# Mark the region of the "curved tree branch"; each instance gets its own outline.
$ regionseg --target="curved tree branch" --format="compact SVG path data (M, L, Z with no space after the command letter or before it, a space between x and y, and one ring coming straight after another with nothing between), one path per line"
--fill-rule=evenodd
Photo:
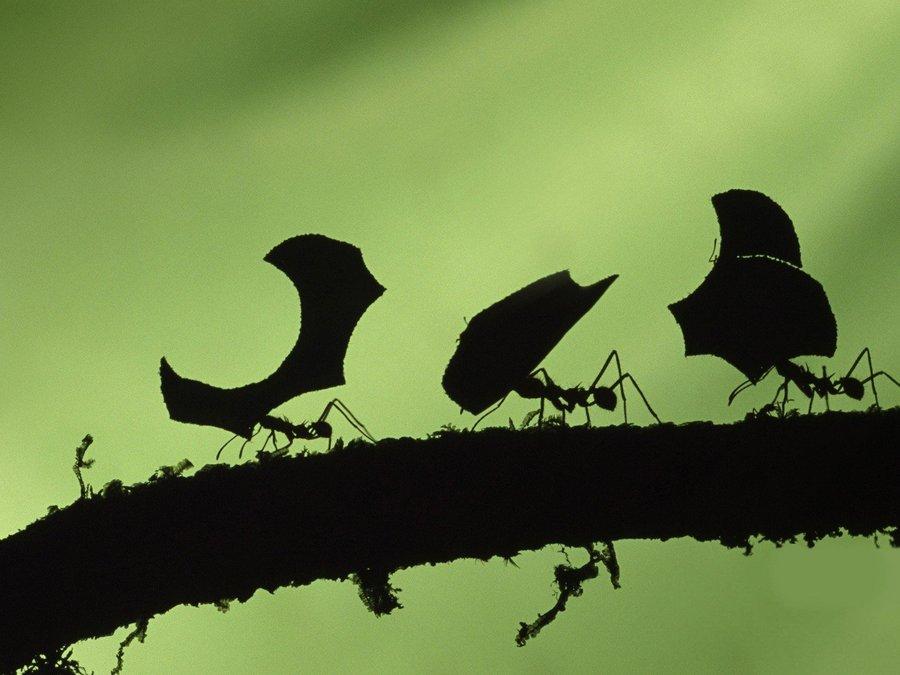
M854 535L889 532L894 546L900 544L900 455L897 451L900 408L871 413L833 413L784 419L762 419L730 425L699 423L647 427L551 428L524 430L490 429L476 433L446 431L425 439L386 439L373 446L360 443L325 454L290 457L263 455L260 461L237 466L209 465L190 478L167 477L126 488L114 485L47 516L0 542L0 672L20 666L39 653L89 637L101 636L179 605L248 598L256 591L363 573L376 577L400 568L470 557L508 556L554 543L578 545L619 539L689 537L739 546L756 534L779 543L800 535L810 542L843 528Z

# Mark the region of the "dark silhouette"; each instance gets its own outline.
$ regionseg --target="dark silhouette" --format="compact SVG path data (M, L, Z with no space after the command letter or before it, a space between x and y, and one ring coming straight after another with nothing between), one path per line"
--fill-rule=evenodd
M447 395L465 410L477 414L507 395L533 371L569 330L597 301L619 275L613 275L588 286L581 286L572 281L569 271L562 271L539 279L485 309L472 318L460 336L458 345L446 368L442 382Z
M244 448L261 429L267 429L268 433L259 452L264 451L271 439L274 452L286 451L292 445L294 440L314 440L324 438L328 439L328 448L330 452L332 445L333 429L327 418L332 409L341 413L344 418L367 439L373 443L378 442L346 405L339 399L332 399L326 406L317 420L295 424L286 418L267 415L259 420L258 427L241 446L238 458L242 457ZM227 445L238 436L234 435L220 448L216 455L217 461ZM280 432L286 438L286 444L279 447L277 443L277 436Z
M613 350L589 388L563 388L555 383L544 368L534 370L566 333L597 301L619 275L613 275L588 286L580 286L572 280L567 270L537 280L485 309L474 317L460 336L457 348L450 360L443 377L443 385L448 396L465 410L477 415L496 403L474 423L473 430L482 419L499 407L511 391L529 399L540 399L539 425L543 422L544 404L546 400L564 415L582 406L590 424L589 407L594 405L607 410L615 410L617 399L614 389L619 388L625 410L624 381L630 380L640 394L652 415L659 421L631 374L622 373L618 353ZM600 386L598 382L613 361L619 377L611 387Z
M778 204L763 194L752 190L733 189L713 196L712 202L720 224L721 240L720 257L727 259L759 255L774 258L802 268L799 244L792 222Z
M619 397L622 402L624 421L628 424L627 409L627 401L624 389L624 382L629 381L641 397L646 407L657 423L661 421L634 378L630 373L622 373L618 352L614 349L609 355L591 384L586 388L579 385L567 388L563 388L555 383L545 369L538 368L513 390L520 396L527 399L540 399L539 409L530 414L526 419L526 425L536 413L538 417L538 426L542 425L545 408L545 401L549 401L561 414L564 423L566 413L572 413L577 406L584 409L587 424L590 425L590 407L594 406L607 411L615 410ZM615 364L618 375L617 379L609 386L599 385L599 381L611 363ZM501 399L492 409L482 415L476 422L473 428L485 417L499 407L505 399ZM619 396L615 392L618 386Z
M780 411L783 416L788 400L788 386L793 382L809 400L809 412L817 394L829 406L829 396L843 394L856 400L862 400L865 383L870 383L877 408L879 403L874 380L881 375L900 385L886 372L873 370L869 348L863 349L845 375L836 379L823 368L822 376L815 376L809 369L789 361L800 355L834 356L838 329L825 292L817 281L803 271L798 240L789 217L774 201L759 192L738 189L715 195L712 200L720 225L721 249L708 276L690 296L669 306L683 333L686 356L704 354L719 356L740 370L748 378L732 391L728 399L729 406L736 396L775 370L783 379L771 404L762 409L762 413L778 410L775 401L781 396ZM864 357L868 358L869 376L862 380L851 375Z
M172 419L189 423L217 426L248 439L252 437L254 427L274 408L298 395L344 384L343 362L352 332L364 312L385 290L366 268L359 248L318 234L306 234L288 239L274 248L265 256L265 260L284 272L297 288L301 300L302 328L296 344L276 371L259 382L232 389L221 388L179 376L163 357L160 369L162 394Z
M832 356L836 347L836 324L823 288L818 282L801 270L777 260L763 257L729 258L720 255L709 274L698 288L686 298L668 306L683 331L686 355L718 355L739 370L753 383L758 382L763 374L776 363L796 356L813 354Z
M799 246L791 221L776 203L761 193L747 190L732 190L714 196L712 200L720 225L721 249L710 273L699 287L686 298L669 306L684 335L686 356L705 354L719 356L738 369L754 384L777 362L803 355L833 356L836 346L837 332L835 319L822 286L802 270Z
M163 470L156 480L128 486L113 482L0 540L0 673L28 662L35 654L83 639L104 635L180 605L250 599L257 590L306 585L318 579L342 579L365 572L359 587L385 611L391 589L378 582L397 569L467 558L509 557L553 543L574 547L624 539L668 539L687 536L745 549L754 535L779 543L796 539L810 543L845 532L879 538L900 547L900 456L895 445L900 428L900 408L875 412L832 413L720 425L704 423L677 425L487 429L479 433L439 432L426 439L384 438L376 446L353 442L328 454L286 456L264 453L255 461L237 465L212 464L187 477ZM510 629L522 617L510 611Z

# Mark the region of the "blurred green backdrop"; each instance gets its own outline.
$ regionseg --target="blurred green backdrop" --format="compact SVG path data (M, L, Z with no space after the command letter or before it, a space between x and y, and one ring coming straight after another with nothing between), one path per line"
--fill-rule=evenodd
M144 480L156 467L188 457L198 466L212 460L225 432L169 422L158 388L158 359L165 354L182 374L228 387L264 377L281 361L297 335L295 289L261 258L275 243L301 232L319 232L357 244L387 292L364 316L350 345L346 387L297 398L278 411L300 420L317 415L330 395L339 394L376 435L423 435L447 422L470 424L440 390L441 374L466 317L537 277L568 267L582 284L618 272L622 277L544 363L564 384L588 380L615 346L665 420L733 420L771 396L774 381L745 394L731 410L724 400L741 375L714 357L684 358L680 332L665 307L703 280L717 227L709 196L732 187L756 188L775 198L795 221L807 269L827 288L841 331L834 368L844 369L864 345L871 345L879 367L900 371L898 324L898 6L896 2L526 2L328 2L56 3L4 2L0 7L0 380L1 535L7 535L78 494L71 468L76 443L93 433L91 483ZM537 639L521 650L512 643L518 624L552 605L551 567L562 558L554 548L518 557L519 567L469 561L396 573L405 609L380 620L367 613L350 584L326 583L262 594L222 615L211 607L179 608L151 621L148 642L127 652L128 673L282 673L339 671L516 672L887 672L896 667L900 555L868 541L842 539L807 548L762 546L749 559L713 544L620 542L623 590L598 581ZM78 645L75 653L91 669L111 669L117 636ZM521 416L530 406L510 401L495 420ZM900 399L884 385L885 404Z

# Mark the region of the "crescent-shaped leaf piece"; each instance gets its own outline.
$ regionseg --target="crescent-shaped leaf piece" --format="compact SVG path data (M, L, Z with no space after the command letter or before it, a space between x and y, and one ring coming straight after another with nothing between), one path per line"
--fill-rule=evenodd
M766 195L752 190L734 189L713 196L711 200L719 221L721 241L719 258L725 260L743 256L761 255L781 260L802 268L799 243L791 220L780 206Z
M256 423L274 408L298 395L344 384L343 362L353 330L366 310L385 290L365 266L360 249L315 233L289 238L271 250L264 259L284 273L295 285L300 297L302 327L295 345L279 367L263 380L236 388L226 389L179 376L165 359L161 360L160 372L162 393L171 418L186 423L217 426L249 439Z
M477 414L505 396L533 371L569 330L597 301L618 276L613 275L589 286L580 286L572 280L569 271L562 271L537 280L485 309L472 318L460 336L457 348L449 362L443 377L443 387L450 398L467 411Z
M801 270L778 261L762 257L751 257L730 260L720 258L702 284L686 298L668 306L683 332L686 356L706 354L720 357L742 372L754 384L765 371L779 361L803 355L833 356L836 348L837 332L836 322L824 290L820 283Z

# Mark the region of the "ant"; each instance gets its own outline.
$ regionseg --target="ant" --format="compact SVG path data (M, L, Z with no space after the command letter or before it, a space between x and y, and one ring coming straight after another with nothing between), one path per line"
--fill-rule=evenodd
M336 398L328 403L320 416L316 421L293 424L286 418L267 415L260 419L250 437L245 440L239 451L239 458L242 458L244 447L263 429L269 430L259 452L264 450L270 439L276 452L283 451L289 448L295 439L312 440L323 438L328 438L328 450L331 451L333 430L326 419L333 408L340 412L348 422L368 440L374 443L378 442L343 402ZM284 435L288 442L283 446L278 447L276 437L277 433ZM225 447L238 436L234 435L220 448L216 455L217 461Z
M565 414L573 412L576 407L582 407L585 412L587 426L591 425L589 408L593 405L612 412L616 407L619 398L621 398L625 423L628 424L627 403L624 387L625 380L629 380L641 397L646 407L657 423L662 423L637 383L630 373L622 373L618 352L613 350L589 387L585 388L579 385L569 388L564 388L555 383L544 368L536 369L512 390L522 398L531 399L540 399L540 407L538 411L538 427L542 425L544 415L545 401L549 401L553 406L562 413L562 420L565 421ZM619 377L610 387L599 385L599 381L614 360ZM482 420L501 406L508 394L475 421L472 427L473 431ZM619 397L614 391L619 388Z
M779 403L773 401L764 405L760 409L755 409L745 414L745 421L750 421L766 419L774 417L779 419L794 418L797 414L797 409L786 410L786 406L787 402L793 399L788 399Z
M824 365L821 376L816 376L805 366L800 366L788 360L779 361L763 373L757 382L762 380L774 369L784 379L776 391L772 405L783 392L782 409L787 404L789 383L794 383L809 400L808 414L812 411L813 402L816 395L825 400L826 409L830 410L829 396L844 394L855 400L861 400L864 395L866 383L870 383L875 401L874 405L875 409L881 409L874 380L879 376L884 376L900 387L900 383L885 371L874 371L869 348L865 347L859 354L845 376L834 379L834 375L828 375ZM851 375L864 357L866 357L870 375L862 380ZM754 383L748 380L735 387L729 396L728 402L729 406L736 396Z

